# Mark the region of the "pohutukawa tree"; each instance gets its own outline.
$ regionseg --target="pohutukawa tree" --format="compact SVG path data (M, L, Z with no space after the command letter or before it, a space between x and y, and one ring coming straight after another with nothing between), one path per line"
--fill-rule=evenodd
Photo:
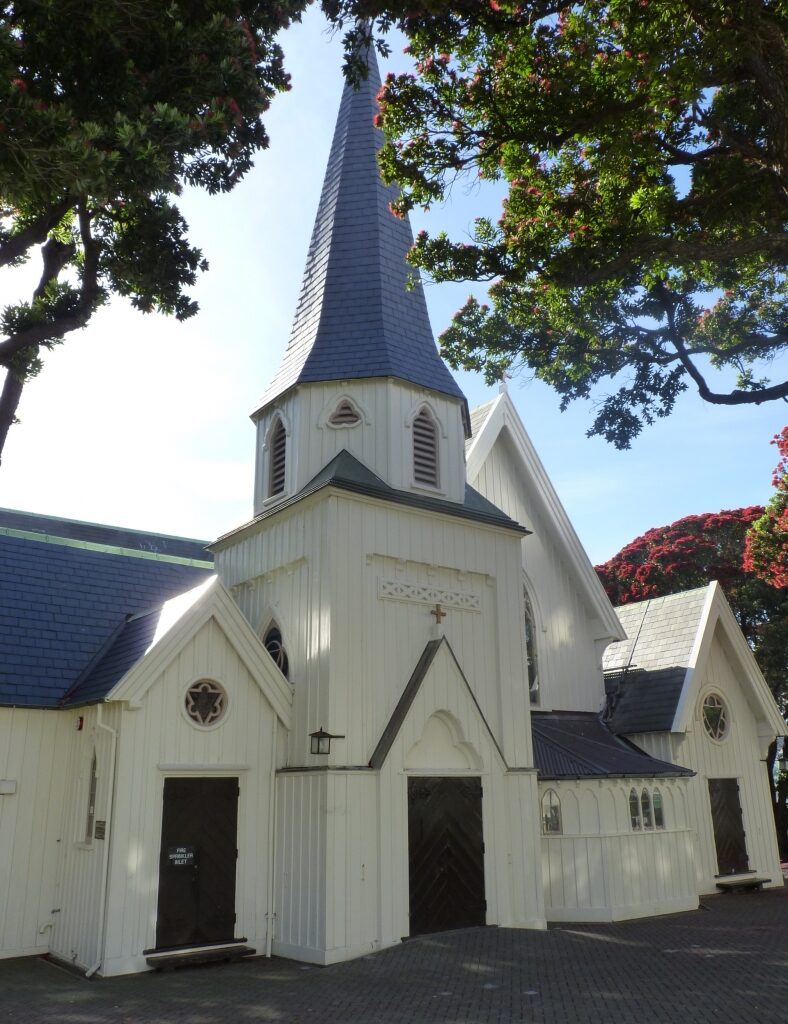
M653 529L638 537L596 570L612 604L619 605L702 586L713 580L719 581L747 640L783 714L788 710L788 586L777 586L761 580L747 563L745 549L750 531L762 518L764 511L759 505L746 508L686 517L668 526ZM788 857L788 776L781 777L777 787L774 782L775 744L771 745L767 760L782 854Z
M377 23L350 32L351 43L395 23L407 34L417 73L388 77L381 94L381 123L390 141L383 153L384 175L403 187L399 211L441 200L460 176L505 183L508 191L499 220L478 219L471 242L419 235L412 261L436 280L490 280L489 304L469 299L440 340L451 364L483 371L489 382L520 364L556 388L564 408L572 399L595 398L598 407L590 431L625 449L646 423L669 414L679 393L691 387L707 402L732 406L788 397L788 380L768 380L766 366L788 343L788 231L788 9L782 0L750 0L735 4L688 0L546 0L380 4L359 0L323 4L341 22L354 16L379 17Z
M112 293L124 295L141 311L158 310L185 320L197 310L186 290L207 263L186 237L186 224L174 201L186 184L214 193L230 191L250 168L254 154L269 143L261 118L275 94L289 86L275 34L301 13L307 0L280 0L276 4L238 0L94 0L9 0L0 4L0 267L40 258L40 280L27 300L5 306L0 317L0 366L7 370L0 403L0 453L15 415L23 386L41 367L42 352L83 326Z

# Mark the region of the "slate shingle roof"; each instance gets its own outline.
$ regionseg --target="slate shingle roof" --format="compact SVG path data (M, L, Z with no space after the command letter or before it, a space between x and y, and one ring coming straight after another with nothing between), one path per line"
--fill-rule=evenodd
M119 637L128 616L148 611L172 597L197 585L212 573L211 562L202 542L15 512L0 509L0 705L55 707L99 656L107 653L107 644Z
M398 193L396 187L382 185L375 156L383 143L382 132L374 126L380 78L374 52L370 52L368 79L357 89L345 85L289 344L282 363L260 402L262 408L297 383L392 376L461 399L467 417L464 395L439 356L430 325L422 285L404 259L414 240L408 220L395 218L388 206Z
M610 729L620 734L671 730L700 624L701 615L708 595L708 586L689 591L618 607L616 612L629 638L611 645L606 650L603 661L607 689L612 698L613 712L609 720Z
M612 734L596 714L576 712L532 712L531 718L534 747L534 760L540 779L619 777L649 777L687 775L694 774L691 770L653 758L632 744Z

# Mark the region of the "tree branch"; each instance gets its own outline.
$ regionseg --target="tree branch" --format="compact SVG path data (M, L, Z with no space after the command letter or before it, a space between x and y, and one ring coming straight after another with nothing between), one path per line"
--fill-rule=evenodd
M726 405L759 404L763 402L788 397L788 381L769 387L748 391L736 388L727 393L712 392L705 379L691 358L680 333L676 326L674 313L675 307L665 285L661 284L659 288L659 295L668 323L670 339L675 348L682 366L695 384L701 398L711 404Z
M0 266L5 266L22 256L34 245L43 243L51 230L59 224L72 205L72 200L66 199L50 208L36 220L21 231L10 236L4 243L0 244Z
M90 230L91 217L80 202L78 213L79 225L84 255L81 286L79 300L74 311L53 321L37 324L10 335L0 343L0 365L7 365L13 356L26 349L40 346L61 338L67 333L85 326L96 307L100 294L98 282L98 263L100 244L93 237Z

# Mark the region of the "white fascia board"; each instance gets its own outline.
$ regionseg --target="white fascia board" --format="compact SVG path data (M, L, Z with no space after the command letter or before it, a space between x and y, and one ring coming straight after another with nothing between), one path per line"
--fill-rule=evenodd
M494 402L468 453L467 462L467 479L472 486L502 429L507 428L526 475L532 483L535 497L542 504L546 522L552 526L553 533L570 566L574 570L584 594L599 619L602 635L595 639L626 640L625 632L553 486L513 403L506 392L502 392Z
M128 671L108 694L106 700L127 701L131 707L139 707L144 695L183 648L209 620L215 619L221 629L285 727L289 729L292 700L292 690L273 662L236 603L218 577L213 577L204 592L148 651L133 668Z

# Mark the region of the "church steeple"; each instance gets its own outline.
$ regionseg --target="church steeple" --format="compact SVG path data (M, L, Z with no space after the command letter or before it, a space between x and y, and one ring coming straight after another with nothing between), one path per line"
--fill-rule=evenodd
M466 413L465 397L439 356L431 330L422 285L407 286L416 273L404 261L414 239L408 221L396 218L388 206L397 194L396 186L385 186L379 176L376 155L383 143L382 133L374 124L381 79L373 50L368 55L369 76L357 88L345 85L290 340L282 363L262 398L260 411L297 384L368 378L395 378L461 401Z

